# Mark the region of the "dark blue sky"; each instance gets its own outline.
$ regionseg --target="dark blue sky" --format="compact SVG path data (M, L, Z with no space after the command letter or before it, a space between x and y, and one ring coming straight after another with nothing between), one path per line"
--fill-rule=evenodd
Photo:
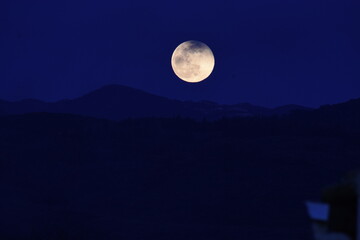
M292 103L313 106L329 103L336 103L360 96L360 0L298 0L204 1L184 0L180 1L66 0L59 1L39 0L2 0L0 6L0 98L10 100L33 98L53 101L64 98L74 98L104 85L116 83L138 88L155 94L177 99L196 100L205 99L223 103L249 102L265 106L275 106ZM173 73L170 64L171 53L179 43L191 39L203 41L212 48L216 59L215 69L211 77L199 84L191 84L180 81Z

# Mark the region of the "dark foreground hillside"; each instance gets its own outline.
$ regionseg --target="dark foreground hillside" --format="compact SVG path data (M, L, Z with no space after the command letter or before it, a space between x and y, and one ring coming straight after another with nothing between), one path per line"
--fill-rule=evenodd
M307 218L304 200L320 198L320 189L338 180L342 175L359 167L360 151L359 131L340 121L324 121L322 112L317 115L293 115L280 118L253 118L225 119L213 122L198 122L186 119L141 119L118 122L68 115L42 113L4 117L0 118L0 239L140 239L172 240L181 239L210 239L278 240L283 239L302 240L311 239L311 228Z

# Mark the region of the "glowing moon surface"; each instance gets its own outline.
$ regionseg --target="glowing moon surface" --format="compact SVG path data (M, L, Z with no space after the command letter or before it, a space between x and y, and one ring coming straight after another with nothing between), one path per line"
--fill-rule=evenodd
M214 55L210 48L205 44L201 42L192 40L191 41L187 41L179 45L174 51L171 59L171 63L173 70L178 77L184 81L194 83L202 81L208 77L212 73L215 63Z

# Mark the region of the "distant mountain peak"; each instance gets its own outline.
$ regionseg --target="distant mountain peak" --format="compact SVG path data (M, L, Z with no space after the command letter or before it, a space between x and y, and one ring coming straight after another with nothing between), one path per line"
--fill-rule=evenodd
M266 116L273 115L282 115L292 111L301 109L303 110L308 108L301 106L292 104L272 109L254 105L250 103L241 103L232 105L220 104L210 101L201 101L197 102L176 100L163 97L130 87L116 84L110 84L90 92L80 97L73 99L67 99L52 103L48 103L33 99L27 99L17 102L12 102L0 101L0 115L19 114L35 112L67 113L116 120L128 118L161 117L171 117L180 116L198 119L216 119L224 117L237 117L262 115Z

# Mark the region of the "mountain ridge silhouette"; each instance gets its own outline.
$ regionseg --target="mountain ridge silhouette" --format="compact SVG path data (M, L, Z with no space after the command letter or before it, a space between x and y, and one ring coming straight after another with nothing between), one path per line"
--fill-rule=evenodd
M259 115L266 116L287 114L297 110L311 110L311 108L295 105L288 105L276 108L269 108L258 106L248 103L242 103L229 105L216 103L208 101L200 101L196 102L190 101L182 101L159 96L140 90L125 86L113 84L105 86L77 98L62 100L55 102L46 102L34 99L27 99L15 102L0 100L0 115L22 114L26 113L35 112L67 113L115 120L119 120L128 118L155 117L174 117L178 116L199 119L218 119L224 117L254 116Z

